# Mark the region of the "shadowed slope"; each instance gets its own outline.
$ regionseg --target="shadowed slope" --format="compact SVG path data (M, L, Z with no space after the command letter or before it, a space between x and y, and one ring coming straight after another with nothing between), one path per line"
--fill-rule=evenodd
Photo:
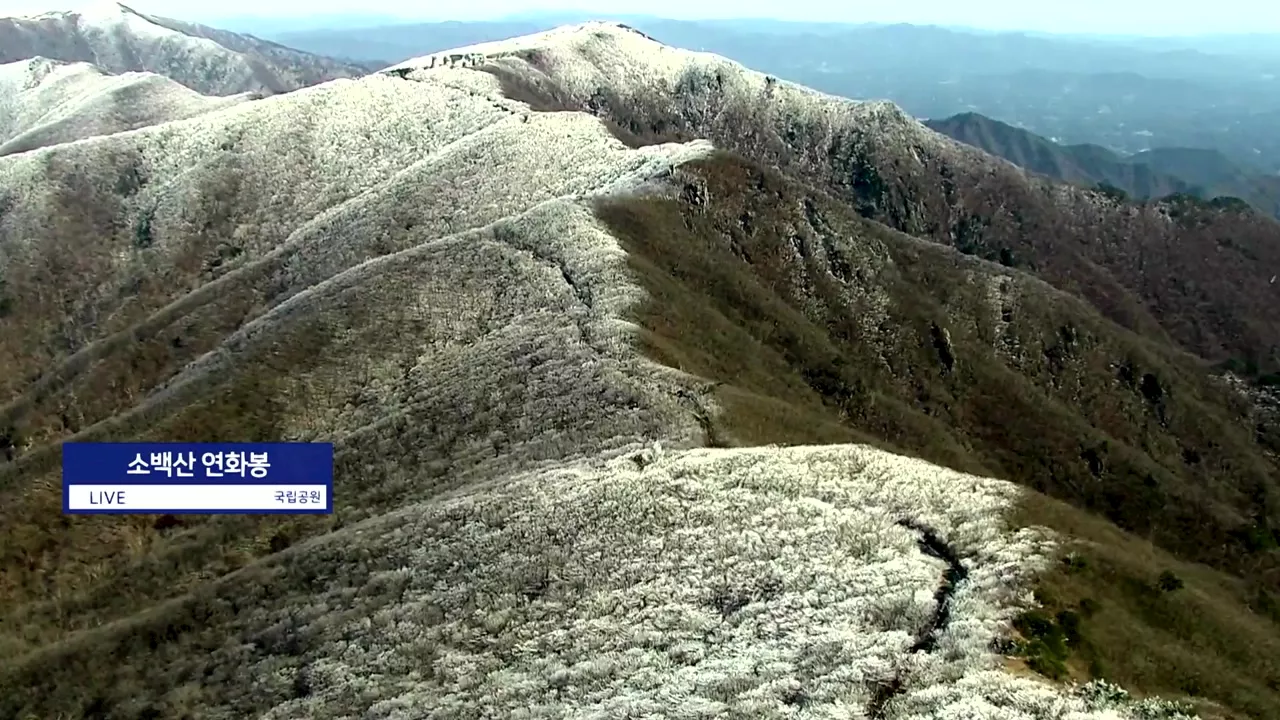
M828 195L736 157L724 155L679 167L668 197L601 201L597 212L631 254L631 264L651 296L636 318L646 329L642 345L652 358L715 382L714 398L724 412L705 419L711 439L725 445L872 440L886 447L963 470L1008 478L1084 507L1185 556L1237 571L1241 578L1180 561L1078 510L1036 499L1021 516L1023 522L1043 523L1086 541L1084 549L1105 572L1054 578L1051 610L1074 612L1083 597L1107 604L1096 622L1084 621L1084 631L1096 646L1076 649L1070 663L1076 675L1113 677L1144 691L1200 695L1252 718L1280 710L1280 696L1266 686L1273 672L1267 655L1231 650L1260 643L1280 648L1280 629L1256 601L1276 597L1273 554L1250 544L1253 517L1267 506L1241 503L1240 488L1268 488L1276 466L1252 441L1252 412L1185 354L1151 343L1105 320L1083 302L1026 275L894 232L858 216ZM1174 599L1152 610L1146 588L1168 566L1177 566L1212 602L1194 606ZM1131 380L1149 375L1163 390L1154 402ZM1222 642L1207 646L1192 613L1217 629ZM1152 655L1167 659L1157 667L1141 659Z
M1252 440L1249 416L1224 384L1212 382L1190 358L1119 329L1081 302L1025 275L887 230L859 217L824 194L728 157L683 168L675 177L688 188L678 201L621 201L602 209L602 216L646 270L660 274L652 282L656 291L670 289L644 318L653 354L670 364L759 396L829 410L851 430L953 467L1005 477L1072 501L1201 561L1252 570L1257 559L1231 550L1232 533L1269 508L1239 501L1241 488L1269 488L1275 469ZM735 351L744 342L760 348L752 353Z

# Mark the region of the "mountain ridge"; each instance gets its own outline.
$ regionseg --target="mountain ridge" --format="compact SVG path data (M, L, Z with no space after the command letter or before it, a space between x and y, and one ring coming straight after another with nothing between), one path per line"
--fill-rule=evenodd
M890 98L918 117L940 118L971 110L1074 143L1095 143L1129 154L1158 146L1211 146L1222 150L1238 164L1270 175L1280 172L1280 153L1271 130L1277 109L1279 73L1274 55L1255 47L1247 57L1216 54L1165 53L1152 46L1074 37L976 33L935 27L903 26L795 25L765 21L751 23L674 21L655 18L614 16L672 46L717 52L761 71L847 98ZM321 31L270 35L284 43L328 54L379 59L385 63L484 41L543 31L557 24L547 19L518 21L432 23L363 28L333 28ZM1179 41L1194 46L1194 38Z
M162 75L130 72L114 76L88 63L69 63L39 57L0 66L0 91L6 95L0 110L0 156L97 135L107 135L189 117L260 97L255 92L217 98L201 95Z
M571 80L578 84L553 100L564 110L583 110L607 117L631 133L671 141L696 135L711 138L719 145L797 172L820 186L834 185L861 213L911 235L932 238L995 261L1003 254L1023 257L1022 262L1053 264L1035 270L1059 287L1078 288L1107 315L1133 329L1158 335L1171 331L1187 348L1216 361L1230 354L1249 355L1268 367L1280 361L1280 330L1259 298L1249 297L1254 288L1269 296L1279 289L1266 286L1270 275L1252 262L1274 263L1277 249L1267 238L1275 229L1270 220L1218 213L1219 223L1232 223L1239 254L1167 258L1188 267L1207 261L1220 267L1222 275L1249 275L1250 290L1221 288L1233 296L1220 310L1250 320L1211 329L1221 318L1210 321L1200 308L1164 330L1153 313L1181 312L1192 303L1185 290L1160 288L1140 265L1115 265L1110 256L1126 232L1109 231L1110 239L1093 239L1078 234L1069 249L1048 245L1026 246L1047 233L1031 226L1048 224L1073 233L1069 213L1130 226L1128 232L1161 236L1171 231L1169 208L1152 206L1135 216L1096 193L1034 180L1028 189L1023 174L982 152L930 131L889 101L850 102L757 73L729 100L713 75L690 79L691 86L670 85L697 98L681 100L674 117L663 116L669 108L648 108L645 89L630 97L613 97L603 78ZM924 178L929 163L952 164L974 179L967 191L952 180L939 185ZM798 97L813 97L817 102L798 123L782 126L776 109ZM1000 212L987 194L1014 193L1036 210L1018 218ZM834 129L832 122L851 107L866 109L863 124ZM753 111L774 123L767 137L753 130L749 117ZM1181 212L1189 230L1217 232L1187 216L1188 206L1178 205L1172 212ZM1128 276L1122 280L1101 276L1092 270L1097 261ZM1143 297L1138 306L1117 301L1126 287ZM437 56L428 56L383 71L402 73ZM481 44L454 51L480 54L501 44ZM494 56L496 63L523 61L511 50ZM676 51L666 49L658 57L673 58ZM691 53L690 57L713 58L711 54ZM541 57L530 55L535 71ZM614 57L599 62L620 63ZM536 94L536 86L522 90Z
M1200 254L1219 232L1261 258L1274 231L1226 209L1123 204L1096 192L1051 184L928 130L890 103L857 103L803 89L711 55L671 49L619 25L594 23L483 48L458 48L359 79L342 79L173 122L0 157L0 363L0 446L0 645L0 714L142 717L218 714L305 718L669 710L671 687L682 707L766 717L844 713L915 719L961 712L1036 718L1187 717L1186 706L1128 696L1106 684L1059 685L998 671L1012 662L1058 682L1107 675L1145 694L1193 701L1206 717L1261 716L1278 706L1266 660L1280 643L1264 604L1276 598L1273 471L1258 410L1178 344L1213 351L1231 287L1201 287L1208 310L1173 304L1113 247L1088 248L1080 238L1134 233L1145 251L1179 243ZM66 439L334 440L337 512L326 518L68 518L60 514L56 448ZM1256 304L1241 303L1240 318L1259 327L1239 347L1265 350L1269 329ZM1221 259L1206 266L1249 293L1258 270ZM1073 295L1074 269L1109 276L1109 285ZM1132 658L1160 657L1157 672Z
M373 68L344 63L251 37L139 13L122 4L103 1L78 10L45 13L37 16L0 18L0 64L41 56L65 62L89 62L114 75L130 71L149 71L162 74L203 95L232 95L245 92L281 93L336 78L360 76Z

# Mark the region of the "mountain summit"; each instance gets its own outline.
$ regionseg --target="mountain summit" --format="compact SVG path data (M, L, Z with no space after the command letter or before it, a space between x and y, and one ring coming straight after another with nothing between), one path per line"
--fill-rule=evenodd
M1277 462L1280 432L1247 378L1215 375L1205 358L1246 354L1269 363L1277 337L1277 224L1228 209L1130 202L1045 180L929 130L888 102L851 102L776 79L714 55L677 50L615 23L593 23L429 55L356 79L342 79L124 132L88 136L0 156L0 653L0 717L550 717L1174 719L1272 716L1280 705L1272 659L1280 654ZM335 447L335 514L325 517L67 517L60 512L59 451L65 440L331 441Z
M299 51L259 39L189 23L146 15L114 2L96 2L77 10L47 13L31 17L0 18L0 64L40 57L66 62L88 62L113 75L135 70L159 73L204 95L230 95L246 92L281 93L337 78L360 76L370 69Z

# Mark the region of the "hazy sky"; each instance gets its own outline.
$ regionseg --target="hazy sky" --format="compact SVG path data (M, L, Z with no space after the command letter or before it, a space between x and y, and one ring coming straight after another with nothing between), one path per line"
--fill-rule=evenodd
M629 3L616 0L475 0L423 3L394 0L222 0L207 3L186 0L125 0L125 4L144 12L206 22L221 17L254 15L272 17L338 13L383 14L426 20L487 18L537 10L574 10L605 13L640 14L673 18L760 17L794 20L824 20L850 22L901 22L1057 32L1142 34L1153 35L1244 32L1280 32L1280 3L1275 0L1114 0L967 0L794 0L766 2L759 0L648 0L644 3ZM0 0L0 15L16 15L83 6L86 0Z

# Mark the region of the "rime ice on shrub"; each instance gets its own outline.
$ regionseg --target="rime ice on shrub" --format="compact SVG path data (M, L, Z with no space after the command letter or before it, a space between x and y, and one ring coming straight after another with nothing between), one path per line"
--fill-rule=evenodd
M110 0L97 0L71 11L55 11L32 17L0 17L0 36L7 45L16 35L19 47L34 48L59 60L91 60L105 72L122 76L135 71L158 72L202 94L226 96L244 92L283 92L337 78L363 75L367 69L329 58L293 50L249 36L170 19L143 15Z
M995 670L990 644L1022 605L1017 592L1046 561L1053 545L1040 531L1006 529L999 518L1020 492L1007 483L977 478L862 446L670 451L641 463L629 456L519 475L484 491L395 513L365 528L358 550L340 535L320 545L304 562L323 568L363 557L360 579L334 581L299 622L324 657L309 667L311 696L280 705L269 717L363 715L386 718L475 716L550 717L644 713L671 716L831 717L865 712L881 684L896 679L902 688L882 706L885 718L951 717L1088 719L1165 717L1097 684L1065 690ZM957 589L951 616L933 652L907 651L931 615L944 563L920 551L918 535L898 523L905 518L926 525L962 559L969 576ZM366 699L355 702L352 682Z

